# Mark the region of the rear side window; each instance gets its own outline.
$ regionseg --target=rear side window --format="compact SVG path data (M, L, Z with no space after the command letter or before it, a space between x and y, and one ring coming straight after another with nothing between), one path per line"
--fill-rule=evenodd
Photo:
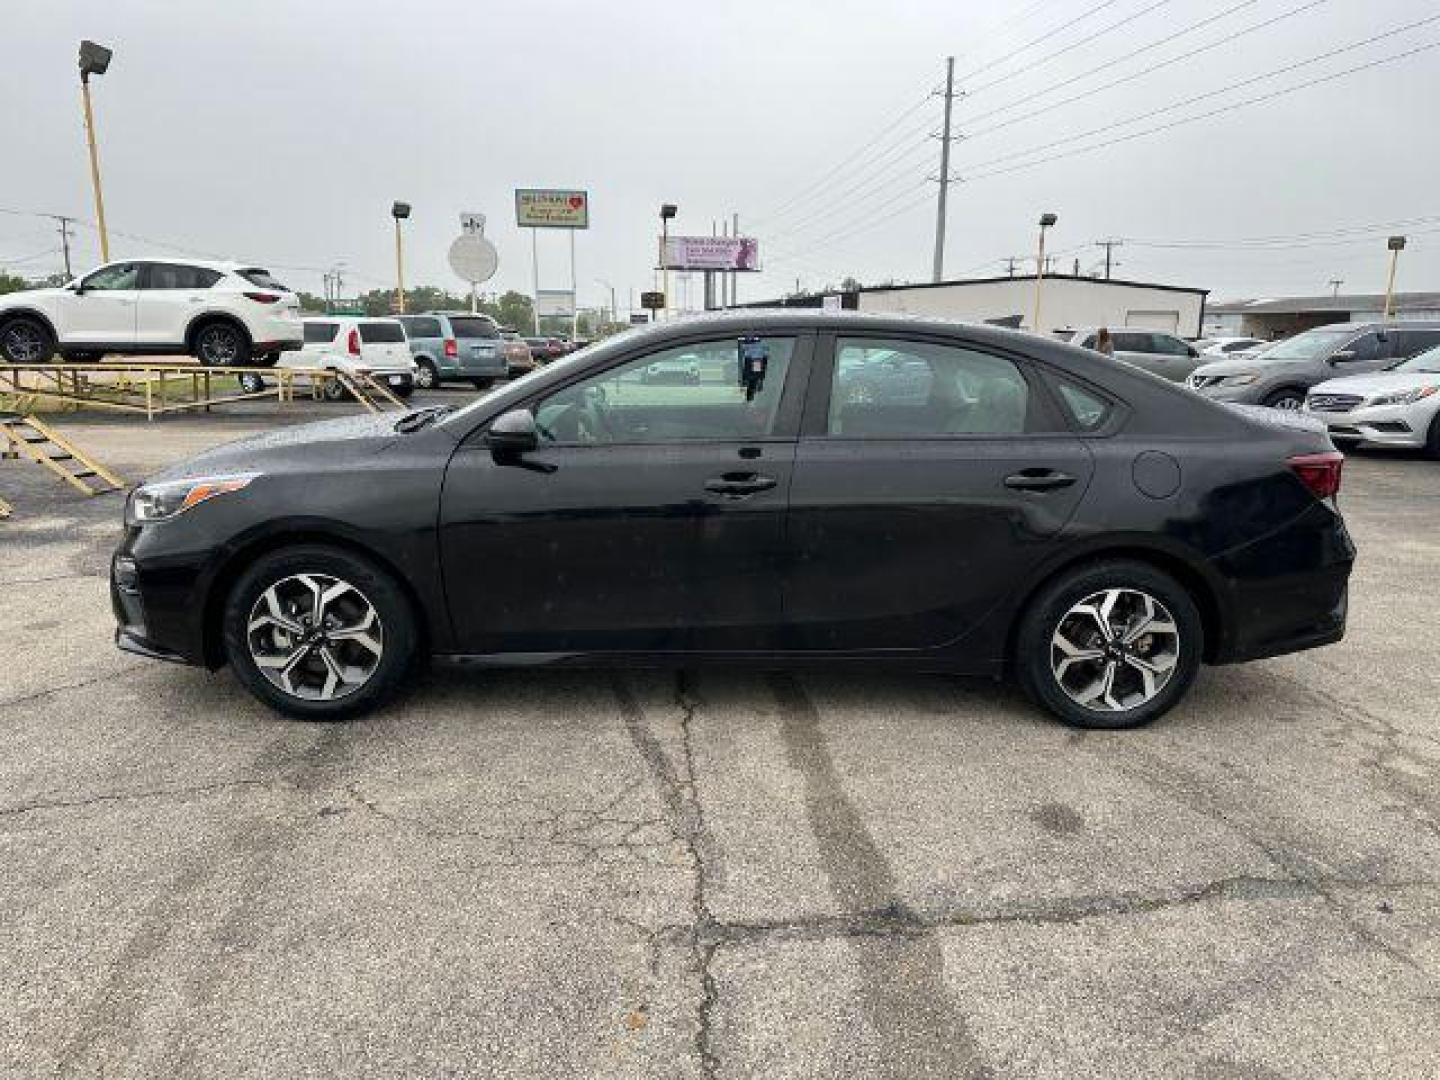
M402 343L406 341L404 329L398 322L390 321L367 321L358 323L361 340L367 343Z
M240 277L259 288L276 290L289 292L288 288L276 279L265 268L243 268L236 272Z
M451 317L450 321L456 339L498 339L500 334L495 324L484 318L472 317Z
M1153 351L1151 334L1147 333L1121 330L1113 333L1115 348L1121 351L1148 353Z
M1182 340L1171 335L1160 333L1150 335L1153 343L1151 349L1154 353L1181 356L1188 356L1190 352L1190 346Z
M1030 388L1016 365L1005 358L957 346L915 341L841 337L837 342L827 430L830 435L881 438L920 438L952 435L1017 434L1026 431Z
M334 322L306 322L303 328L304 342L313 344L328 343L334 340L338 329L338 324Z
M442 336L439 319L424 317L411 317L400 319L410 338L438 338Z
M213 286L223 275L219 272L206 268L177 264L149 264L141 288L164 290L207 289Z
M1102 427L1108 418L1112 408L1109 402L1094 392L1066 380L1055 379L1055 388L1063 406L1078 428L1083 431L1093 431Z

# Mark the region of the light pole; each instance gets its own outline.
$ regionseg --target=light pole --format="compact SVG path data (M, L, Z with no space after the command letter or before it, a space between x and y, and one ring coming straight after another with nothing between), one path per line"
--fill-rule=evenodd
M1406 236L1393 236L1388 239L1387 245L1391 255L1384 310L1384 318L1389 319L1394 317L1394 289L1397 271L1399 253L1405 249L1407 241Z
M1055 225L1058 219L1054 213L1044 213L1040 219L1039 224L1040 228L1037 255L1037 267L1032 332L1041 333L1040 319L1041 315L1042 287L1045 265L1045 242L1047 229Z
M615 287L606 280L596 278L596 282L609 290L610 296L610 311L612 324L618 324L618 311Z
M112 50L88 40L81 40L79 51L79 69L82 86L82 101L96 211L97 229L100 243L102 262L108 262L110 258L97 145L89 84L90 75L102 75L107 71L113 54Z
M664 303L663 310L667 318L670 304L669 291L668 238L668 224L676 215L678 207L674 204L663 204L660 208L661 234L661 249L662 285L661 290Z
M391 212L394 219L397 283L397 314L405 314L404 276L403 265L403 251L401 221L407 219L411 213L411 207L408 203L397 201L393 203Z

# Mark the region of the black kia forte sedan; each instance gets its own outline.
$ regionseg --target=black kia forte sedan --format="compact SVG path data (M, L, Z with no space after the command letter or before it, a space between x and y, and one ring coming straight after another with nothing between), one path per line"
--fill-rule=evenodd
M1023 333L954 323L793 310L713 316L634 331L582 351L455 410L436 408L293 427L221 447L159 475L132 493L111 577L119 646L145 655L215 668L228 663L255 696L301 719L341 719L377 705L427 655L486 665L883 665L1016 679L1036 702L1073 725L1114 728L1149 722L1181 699L1202 663L1229 664L1332 643L1342 638L1353 549L1336 503L1343 458L1309 420L1223 405L1095 353ZM660 384L647 373L684 360L708 377Z

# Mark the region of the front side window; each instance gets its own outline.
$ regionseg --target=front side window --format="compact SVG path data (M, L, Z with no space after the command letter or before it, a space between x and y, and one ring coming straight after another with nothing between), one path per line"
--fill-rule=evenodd
M362 341L368 343L402 343L406 341L405 331L399 322L386 320L384 321L377 320L359 322L359 330Z
M1165 355L1188 356L1190 352L1190 346L1182 340L1169 334L1159 333L1150 334L1153 343L1151 351L1155 353Z
M1152 339L1150 334L1134 331L1115 331L1113 335L1115 348L1119 351L1142 353L1148 353L1152 351Z
M1030 397L1027 382L1015 364L1004 358L962 347L913 341L852 338L837 339L827 430L832 435L860 437L927 437L953 435L1016 434L1026 431Z
M104 291L134 290L138 288L139 264L115 264L96 271L82 281L85 290Z
M438 319L423 317L409 317L400 320L411 338L440 338L442 334Z
M680 346L647 355L567 387L539 403L534 412L542 441L557 444L656 443L699 440L746 440L775 435L779 404L795 346L794 338L767 338L763 340L768 356L763 383L750 395L740 382L737 340L731 339Z

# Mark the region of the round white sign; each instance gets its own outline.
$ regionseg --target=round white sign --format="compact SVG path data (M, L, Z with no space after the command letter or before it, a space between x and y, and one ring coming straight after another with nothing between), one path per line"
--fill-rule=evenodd
M478 233L466 233L457 238L449 248L448 261L453 271L463 280L473 285L485 282L494 275L498 267L498 252L492 243Z

